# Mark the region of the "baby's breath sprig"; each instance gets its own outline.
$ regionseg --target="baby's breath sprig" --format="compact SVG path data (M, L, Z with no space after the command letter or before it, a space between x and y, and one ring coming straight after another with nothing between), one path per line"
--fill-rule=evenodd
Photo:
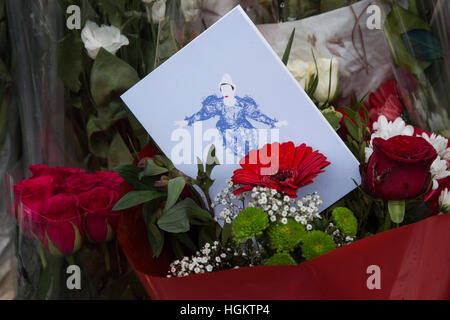
M220 220L226 223L231 224L233 220L245 207L245 194L234 195L234 191L240 186L235 186L230 180L226 180L227 186L222 191L218 193L214 199L212 206L214 208L221 208L219 215L215 217L216 222Z
M251 197L252 199L248 206L262 209L268 214L271 222L275 222L279 221L284 224L288 224L288 218L294 219L297 223L301 223L309 231L313 229L312 222L316 219L321 219L319 212L319 206L323 203L316 191L311 195L307 195L300 199L294 199L289 197L283 193L273 189L257 186L252 190Z
M330 222L327 227L325 231L325 232L331 236L336 244L337 247L341 247L349 244L355 241L355 238L344 234L344 233L331 222Z
M227 247L223 247L217 240L211 244L207 242L203 248L194 255L190 257L185 257L180 260L176 260L170 264L170 268L167 277L182 277L196 274L200 274L225 270L242 267L253 266L260 263L260 255L258 252L254 253L250 253L245 246L238 246L237 248Z

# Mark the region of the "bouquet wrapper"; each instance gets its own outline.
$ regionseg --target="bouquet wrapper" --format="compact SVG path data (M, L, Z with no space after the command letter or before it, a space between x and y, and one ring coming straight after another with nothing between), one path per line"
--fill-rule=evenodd
M450 252L447 245L450 241L450 215L434 216L423 221L366 238L304 263L294 266L260 267L244 268L179 278L164 278L173 257L166 251L157 259L153 258L140 210L134 209L122 215L118 233L118 239L129 261L152 299L189 300L250 300L345 299L450 299ZM372 273L366 270L371 265L379 266L380 270L381 289L368 289L367 282Z

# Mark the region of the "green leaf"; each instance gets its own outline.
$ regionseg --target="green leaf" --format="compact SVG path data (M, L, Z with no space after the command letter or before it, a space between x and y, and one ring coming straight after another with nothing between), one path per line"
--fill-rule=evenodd
M155 191L130 191L117 202L112 211L118 211L127 209L150 201L159 198L163 196L163 194Z
M168 172L168 169L163 167L158 166L153 160L147 160L146 163L146 165L143 171L139 173L139 179L141 179L145 176L155 176Z
M359 141L359 138L358 129L357 125L352 122L348 117L344 117L344 122L348 131L350 134L355 140Z
M206 173L208 177L210 177L213 169L216 166L220 164L220 163L217 157L216 156L216 150L214 145L212 145L209 150L208 153L206 165Z
M129 64L112 54L102 48L96 58L93 65L91 73L91 90L92 96L96 104L99 105L105 104L119 97L123 92L127 90L140 80L137 73Z
M94 21L98 16L94 9L92 7L89 1L90 0L82 0L81 11L82 24L84 25L88 19Z
M112 122L108 121L105 121L96 117L91 115L87 123L86 128L88 139L89 150L97 157L101 158L105 158L107 157L110 146L108 135L106 132L109 128Z
M191 225L208 225L213 222L214 222L214 220L209 212L203 209L199 206L197 204L194 200L190 198L187 198L182 201L183 205L186 209L187 214Z
M64 83L64 85L74 92L79 92L81 85L80 76L84 73L83 60L83 44L78 32L73 31L68 33L65 37L58 42L58 61L57 65L58 75Z
M182 202L180 202L175 205L169 209L164 211L162 215L156 224L163 230L172 233L181 233L186 232L190 230L189 218L188 217L186 205Z
M158 228L156 224L152 223L147 224L148 232L148 236L150 244L152 249L153 257L154 257L158 258L162 251L164 244L164 235L163 231Z
M321 111L323 115L333 128L335 131L339 130L340 126L340 122L342 118L343 115L335 110L334 107L330 107Z
M108 153L107 157L108 161L108 168L110 169L115 167L133 162L133 157L130 152L127 146L121 137L120 133L116 133L111 143Z
M433 60L442 58L443 54L443 50L439 39L435 36L429 31L421 29L415 29L402 34L401 33L401 37L410 55L417 59L426 60Z
M232 232L232 224L225 223L222 229L221 237L221 241L223 246L226 246L231 236Z
M167 201L164 211L169 210L177 201L186 184L185 179L182 177L177 177L177 178L169 180L168 185L168 194Z
M292 46L295 34L295 27L292 31L286 47L285 51L283 55L282 61L286 66L288 63L288 62Z
M139 174L141 170L137 167L134 165L129 164L131 165L125 165L119 166L113 169L113 171L119 174L129 185L138 190L147 190L151 188L151 185L149 185L138 179L138 174Z
M393 59L396 65L411 71L415 75L419 77L423 69L424 70L432 64L428 61L424 61L416 60L408 51L401 37L401 35L415 29L419 29L430 30L428 24L414 13L410 12L399 5L395 3L392 6L392 10L386 18L384 28L385 33Z

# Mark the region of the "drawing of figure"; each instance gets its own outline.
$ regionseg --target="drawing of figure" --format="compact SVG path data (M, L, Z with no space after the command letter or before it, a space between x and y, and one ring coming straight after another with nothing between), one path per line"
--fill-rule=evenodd
M219 117L216 127L220 133L223 139L223 144L225 148L229 148L235 155L243 157L252 149L258 149L258 137L256 129L249 120L253 120L264 124L271 128L278 128L289 125L286 121L279 121L268 116L262 113L256 103L251 97L245 96L243 98L235 95L236 87L230 76L226 73L223 77L219 85L222 97L215 95L211 95L203 100L201 110L189 117L186 117L184 121L176 121L175 125L180 127L191 126L196 122L208 120L214 117Z

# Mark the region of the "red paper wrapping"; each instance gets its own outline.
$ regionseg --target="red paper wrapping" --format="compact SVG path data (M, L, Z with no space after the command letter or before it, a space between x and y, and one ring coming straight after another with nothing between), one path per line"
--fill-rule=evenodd
M260 267L245 268L191 276L182 278L165 278L170 263L173 258L165 251L159 259L153 259L140 209L132 210L123 215L118 232L118 239L127 257L152 299L191 300L275 300L320 299L450 299L450 214L432 217L415 224L399 228L361 240L299 265L295 266ZM380 266L381 289L369 289L366 282L372 273L367 273L367 268L372 265Z

